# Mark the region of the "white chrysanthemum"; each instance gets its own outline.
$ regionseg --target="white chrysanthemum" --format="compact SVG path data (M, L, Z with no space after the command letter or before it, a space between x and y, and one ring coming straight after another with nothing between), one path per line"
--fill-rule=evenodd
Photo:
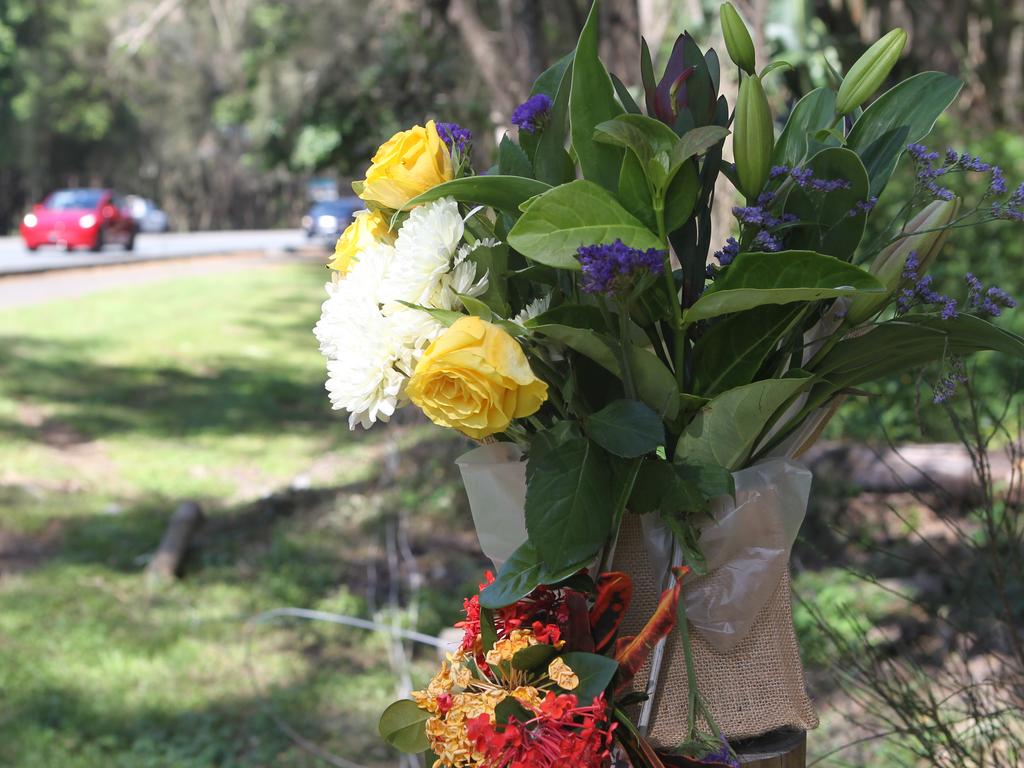
M522 310L514 316L513 321L521 325L527 321L536 317L549 309L551 298L549 294L538 298L531 302Z
M464 224L456 202L450 198L443 198L414 209L401 228L395 244L396 255L387 272L382 289L382 300L403 301L426 306L437 291L443 278L453 267L464 232Z
M347 275L327 285L328 298L323 304L321 318L313 331L327 360L328 378L327 387L333 407L350 411L349 426L369 427L376 421L386 421L405 400L404 389L426 347L444 331L444 326L428 313L408 306L404 302L434 309L457 310L462 308L458 295L479 296L487 290L487 275L477 278L477 265L467 258L476 246L496 244L490 240L471 247L461 244L465 228L455 200L443 199L415 209L402 227L394 246L380 242L362 251Z
M479 296L486 292L488 285L488 277L487 273L477 281L477 265L471 261L465 260L457 264L452 271L442 276L434 293L429 297L427 306L440 309L455 310L461 309L462 305L458 298L459 294L475 297Z

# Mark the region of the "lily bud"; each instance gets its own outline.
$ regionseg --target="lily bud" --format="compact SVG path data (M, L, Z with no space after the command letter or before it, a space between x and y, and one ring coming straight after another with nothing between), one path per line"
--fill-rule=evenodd
M739 68L749 74L755 74L755 51L751 37L740 16L731 3L726 2L720 6L720 21L729 57Z
M858 107L880 87L901 55L907 40L907 32L896 27L871 46L853 65L844 79L838 92L836 104L836 112L843 116Z
M756 75L746 75L740 85L736 108L733 143L734 155L740 191L749 200L756 199L768 178L775 139L772 117L767 99L760 80Z
M905 236L883 249L875 258L869 268L869 272L877 278L887 290L885 294L870 294L854 297L847 314L848 322L858 324L873 316L888 304L892 296L905 283L904 270L910 253L916 253L919 265L918 274L923 276L934 263L948 235L947 225L956 218L962 201L955 197L949 201L933 201L914 217L905 228Z

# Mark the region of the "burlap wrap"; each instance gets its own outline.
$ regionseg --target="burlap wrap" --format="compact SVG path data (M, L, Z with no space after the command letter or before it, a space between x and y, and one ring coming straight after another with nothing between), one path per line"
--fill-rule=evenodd
M696 632L691 633L699 688L724 734L733 739L757 736L786 726L810 731L818 725L818 719L806 693L804 676L793 625L790 578L787 570L780 584L759 614L748 635L736 648L725 654L717 652ZM685 739L687 722L687 682L683 655L677 632L673 632L668 640L648 734L654 745L660 748L672 748ZM627 515L623 523L614 561L614 569L628 573L634 581L634 597L619 635L636 635L655 610L661 590L653 573L637 516ZM645 691L650 674L649 659L635 677L634 690ZM638 706L631 714L635 717L639 712Z

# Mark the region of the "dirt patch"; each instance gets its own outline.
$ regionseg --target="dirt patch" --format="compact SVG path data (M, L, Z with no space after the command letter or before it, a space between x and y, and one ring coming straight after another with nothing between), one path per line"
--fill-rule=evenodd
M62 535L62 526L59 520L51 520L41 533L28 534L0 529L0 578L38 567L47 559L55 554L59 548Z

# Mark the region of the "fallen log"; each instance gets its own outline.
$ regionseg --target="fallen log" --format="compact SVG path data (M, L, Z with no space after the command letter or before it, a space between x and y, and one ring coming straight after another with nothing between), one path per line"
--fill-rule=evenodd
M979 494L978 478L970 455L961 444L910 444L899 446L870 446L856 443L821 442L810 449L800 458L822 481L839 483L862 491L879 493L914 492L943 492L956 499L968 501L976 499ZM997 492L1004 492L1014 474L1010 458L1005 451L995 450L989 456L992 479Z
M172 580L176 577L193 535L202 523L204 518L201 508L196 502L188 501L179 505L171 517L158 548L146 568L146 579L152 584L158 584Z

